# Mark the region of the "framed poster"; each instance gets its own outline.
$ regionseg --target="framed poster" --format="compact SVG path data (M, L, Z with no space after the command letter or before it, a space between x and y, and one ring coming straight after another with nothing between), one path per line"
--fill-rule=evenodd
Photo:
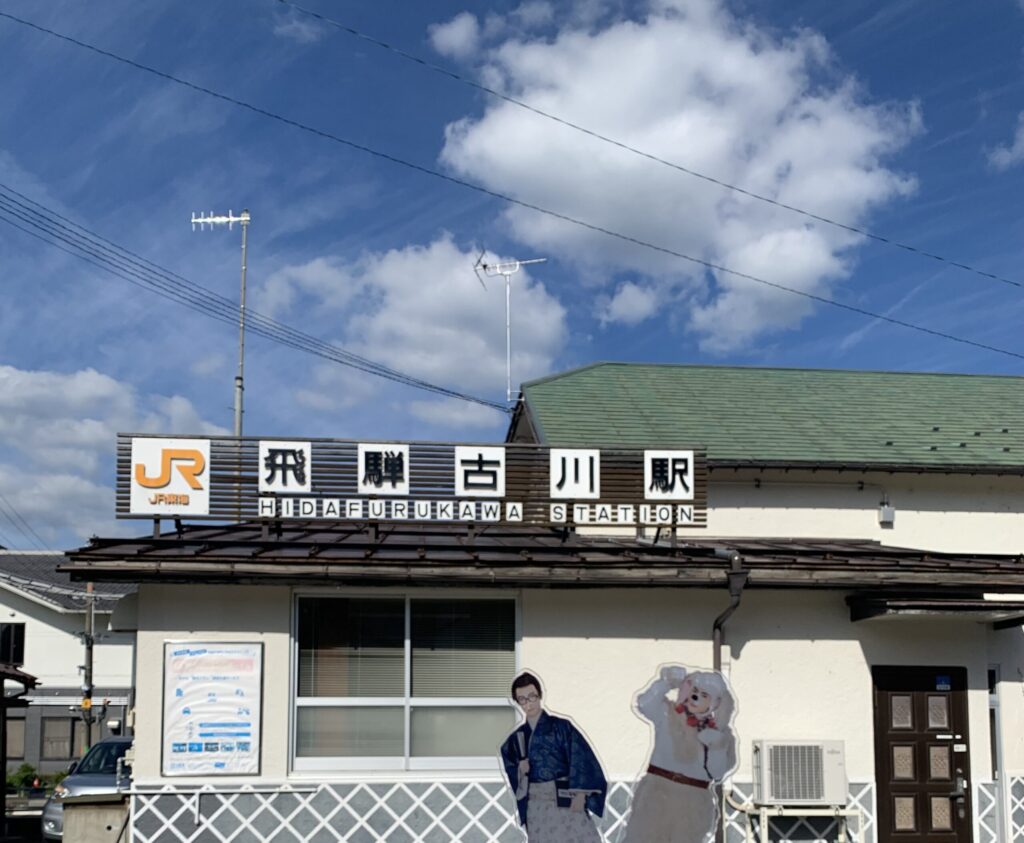
M263 643L166 641L164 647L163 720L162 728L161 767L163 776L260 775Z

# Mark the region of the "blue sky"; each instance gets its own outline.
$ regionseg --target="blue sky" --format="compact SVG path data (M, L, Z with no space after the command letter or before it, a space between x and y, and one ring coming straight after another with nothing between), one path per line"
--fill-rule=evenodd
M251 210L249 285L252 307L304 331L426 380L499 401L504 397L503 290L479 287L470 267L482 246L494 257L548 257L549 263L516 277L514 379L521 380L602 359L1020 374L1020 360L919 334L716 273L560 222L326 141L0 19L0 182L223 296L237 296L239 232L190 230L191 211ZM983 8L950 2L725 2L717 0L431 3L305 1L307 7L539 107L693 169L1012 279L1020 279L1024 158L1024 8L1013 0L990 0ZM821 296L1019 353L1024 291L897 250L701 182L462 86L269 0L228 0L215 4L4 1L2 10L334 134L567 215ZM237 333L0 225L4 304L0 312L0 492L53 548L128 528L113 521L112 458L116 431L215 432L229 430ZM247 356L247 434L492 440L503 436L502 414L399 387L251 336ZM0 516L0 545L29 546L28 540Z

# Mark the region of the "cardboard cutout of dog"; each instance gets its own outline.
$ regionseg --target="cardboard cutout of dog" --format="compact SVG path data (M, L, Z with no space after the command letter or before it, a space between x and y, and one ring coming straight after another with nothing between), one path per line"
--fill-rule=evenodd
M735 699L725 678L719 672L704 670L689 671L681 665L663 665L651 683L636 695L633 710L653 728L653 739L647 765L634 791L630 815L622 843L705 843L714 839L715 826L719 816L714 784L728 776L736 767L736 740L731 727L735 711Z

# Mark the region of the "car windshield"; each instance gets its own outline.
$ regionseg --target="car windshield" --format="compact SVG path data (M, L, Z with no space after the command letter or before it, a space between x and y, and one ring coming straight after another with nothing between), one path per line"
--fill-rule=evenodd
M126 742L119 742L100 743L96 745L89 751L75 770L75 774L107 774L112 775L116 774L117 761L124 756L130 744Z

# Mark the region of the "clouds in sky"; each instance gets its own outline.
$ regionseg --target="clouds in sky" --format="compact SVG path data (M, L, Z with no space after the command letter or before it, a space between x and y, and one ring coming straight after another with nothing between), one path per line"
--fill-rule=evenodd
M482 78L518 99L660 157L822 215L857 225L871 209L913 192L915 180L885 164L921 127L921 119L914 103L871 103L855 81L836 68L825 40L809 30L781 36L736 18L716 0L654 2L641 20L618 19L597 28L568 24L551 37L511 36L489 48ZM504 103L489 101L482 115L462 118L448 125L442 160L460 175L588 222L801 290L827 295L848 272L856 237L687 176ZM721 272L710 278L702 268L517 207L504 212L512 235L532 249L571 261L590 284L607 285L622 271L640 275L641 285L620 286L599 316L606 323L632 323L657 311L656 303L684 300L691 315L686 325L700 336L705 350L724 352L748 346L764 335L795 326L811 311L807 301Z
M987 156L990 166L997 171L1004 171L1019 164L1024 161L1024 111L1019 114L1013 139L1010 143L998 146L988 151Z
M15 504L20 514L55 548L97 532L109 532L114 505L112 444L120 431L221 434L227 431L204 420L190 400L178 395L141 394L129 385L89 368L67 373L21 369L0 364L0 493ZM7 522L0 522L0 528L7 539L21 545L21 538Z
M302 318L333 321L335 335L346 348L398 370L435 383L450 385L463 391L495 395L505 382L504 286L501 278L489 278L484 289L472 271L479 252L457 245L451 235L444 234L426 245L413 244L383 252L367 253L354 262L331 256L319 256L303 264L285 266L267 279L253 297L256 309L293 323L301 312ZM515 384L550 372L567 339L566 314L561 302L524 268L513 277L513 372ZM481 417L476 412L458 419Z

